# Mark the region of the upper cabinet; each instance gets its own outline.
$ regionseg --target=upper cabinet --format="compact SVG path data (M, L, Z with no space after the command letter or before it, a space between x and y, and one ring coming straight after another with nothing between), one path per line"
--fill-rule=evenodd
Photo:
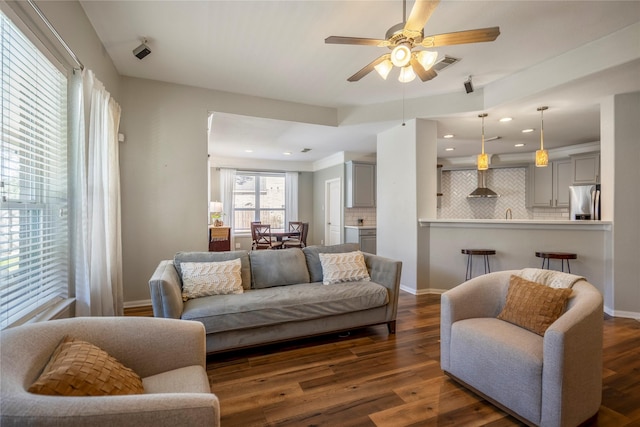
M600 181L600 154L596 152L592 153L582 154L571 156L572 183L576 185L591 184L598 184Z
M370 208L376 206L376 165L373 163L350 161L345 163L345 173L346 177L345 181L346 189L346 208Z
M571 160L550 161L548 167L536 167L532 165L529 183L528 196L529 206L534 207L569 207L569 187L571 184Z

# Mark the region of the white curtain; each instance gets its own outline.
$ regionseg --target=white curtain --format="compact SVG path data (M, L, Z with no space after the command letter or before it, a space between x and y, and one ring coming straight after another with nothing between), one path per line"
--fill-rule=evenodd
M81 107L74 117L74 127L78 132L74 145L74 168L78 168L74 176L75 191L74 202L77 210L74 214L75 247L74 251L76 295L76 315L81 316L100 316L123 315L122 256L118 132L121 109L92 71L86 70L82 74L84 102L80 102ZM89 123L88 135L83 130L87 114Z
M219 170L220 176L219 182L220 184L220 190L221 202L223 206L223 220L226 225L231 227L230 240L231 248L235 248L233 228L235 228L233 210L233 194L235 183L236 169L222 168Z
M298 180L299 172L285 172L285 217L287 222L292 221L298 221Z

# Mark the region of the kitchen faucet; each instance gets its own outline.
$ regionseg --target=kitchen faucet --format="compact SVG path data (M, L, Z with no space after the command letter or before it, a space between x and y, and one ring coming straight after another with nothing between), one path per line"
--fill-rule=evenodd
M512 219L512 212L511 208L508 208L505 213L505 219Z

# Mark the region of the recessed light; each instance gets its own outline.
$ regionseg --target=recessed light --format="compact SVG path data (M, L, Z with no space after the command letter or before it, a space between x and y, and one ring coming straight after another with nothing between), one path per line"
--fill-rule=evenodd
M283 155L287 155L285 156L291 155L291 152L283 152Z
M452 148L446 148L445 151L453 151L456 149Z
M504 117L499 119L500 122L507 122L512 121L512 118L510 117Z
M452 134L447 134L443 136L445 139L449 139L454 137L454 135Z
M526 145L523 143L519 143L514 145L516 147L522 147Z
M245 149L244 152L248 153L252 153L254 151L251 149Z
M528 128L530 129L524 129L523 128L522 133L529 133L534 131L534 129L532 128Z

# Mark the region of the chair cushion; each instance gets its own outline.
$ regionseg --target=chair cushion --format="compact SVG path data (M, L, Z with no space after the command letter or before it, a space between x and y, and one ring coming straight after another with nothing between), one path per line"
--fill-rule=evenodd
M141 379L144 386L145 394L164 393L210 393L211 391L206 372L202 366L196 365L179 368Z
M370 277L364 259L364 254L360 251L340 253L333 254L321 253L319 255L323 273L323 284L327 285L344 282L359 281L369 281Z
M572 291L570 288L552 288L523 278L515 275L511 275L505 306L498 316L499 319L509 322L543 336L549 326L563 314Z
M118 395L140 394L144 392L142 380L134 371L126 367L106 352L93 344L67 336L65 336L52 355L39 378L29 387L28 392L39 394L62 396L95 396Z
M300 249L292 248L290 249L269 250L261 251L251 251L250 255L252 278L252 288L256 289L304 283L309 283L309 275L304 255Z
M183 301L194 298L212 295L238 294L243 292L241 272L241 259L234 259L229 261L213 262L182 262L181 266L183 274L183 282L182 295Z

